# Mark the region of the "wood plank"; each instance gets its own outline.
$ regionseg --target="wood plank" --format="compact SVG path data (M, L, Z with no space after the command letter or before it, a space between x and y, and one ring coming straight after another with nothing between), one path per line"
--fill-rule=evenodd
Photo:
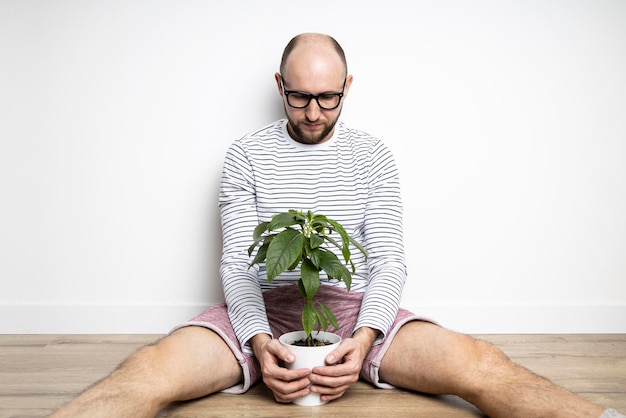
M157 340L160 335L0 335L0 417L39 417L46 416L86 387L109 373L121 361L138 348ZM476 337L490 341L504 350L514 361L599 404L626 411L626 335L481 335ZM475 408L456 396L430 396L403 390L380 390L360 381L342 398L320 407L307 407L279 404L274 401L271 392L260 382L244 395L215 394L198 400L173 404L160 413L158 417L213 417L234 416L249 417L354 416L354 409L360 417L392 416L433 417L437 416L474 417L481 416Z

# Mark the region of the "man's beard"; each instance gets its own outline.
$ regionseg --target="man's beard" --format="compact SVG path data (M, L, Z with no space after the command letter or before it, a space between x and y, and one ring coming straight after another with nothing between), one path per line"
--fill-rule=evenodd
M288 131L294 140L301 143L306 144L318 144L326 140L329 135L333 131L338 119L339 115L337 115L337 118L324 127L323 131L318 135L311 136L304 133L302 129L289 118L288 119Z

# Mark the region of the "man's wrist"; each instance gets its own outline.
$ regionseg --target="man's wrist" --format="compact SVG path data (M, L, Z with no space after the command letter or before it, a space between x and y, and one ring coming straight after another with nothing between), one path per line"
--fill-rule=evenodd
M352 337L359 342L364 350L365 353L369 352L369 350L372 346L378 337L381 332L373 328L365 327L361 327L355 331Z
M265 344L270 340L273 338L269 335L265 333L260 333L255 335L250 339L250 344L256 356L258 357L264 344Z

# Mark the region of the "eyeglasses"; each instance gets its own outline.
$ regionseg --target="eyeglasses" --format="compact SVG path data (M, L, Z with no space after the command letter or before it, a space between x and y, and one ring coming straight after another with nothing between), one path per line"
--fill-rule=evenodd
M288 105L293 108L302 109L307 107L312 99L315 99L320 108L326 110L334 110L340 105L345 89L346 80L345 78L341 92L328 92L315 95L309 93L298 91L286 90L284 80L281 75L281 83L284 96L285 95Z

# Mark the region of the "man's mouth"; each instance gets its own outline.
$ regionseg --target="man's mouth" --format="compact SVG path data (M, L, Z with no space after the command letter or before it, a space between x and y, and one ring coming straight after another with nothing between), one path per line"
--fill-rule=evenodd
M323 125L319 123L303 123L304 126L309 130L316 130L322 127Z

